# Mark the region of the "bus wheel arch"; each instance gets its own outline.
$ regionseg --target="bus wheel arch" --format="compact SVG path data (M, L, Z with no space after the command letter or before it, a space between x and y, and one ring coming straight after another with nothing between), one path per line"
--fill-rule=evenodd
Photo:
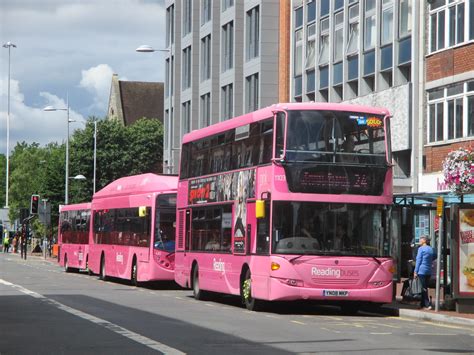
M200 286L199 277L199 267L197 261L193 261L191 270L191 285L193 292L194 298L197 300L205 300L207 292L202 290Z
M134 255L132 260L131 275L131 284L136 287L138 287L139 283L138 282L138 266L137 259L136 255Z
M104 281L106 281L107 277L106 276L105 257L104 253L102 251L101 258L100 267L100 271L99 278Z
M85 268L88 275L92 275L92 272L90 268L88 258L88 254L86 254L86 263Z
M251 274L250 267L245 263L242 268L240 279L241 280L240 285L240 290L242 302L247 309L251 311L258 311L263 309L265 304L263 300L256 299L252 297L252 293L251 291L252 287L251 282Z
M68 265L67 253L66 255L65 253L63 258L64 262L64 271L67 273L69 273L71 270Z

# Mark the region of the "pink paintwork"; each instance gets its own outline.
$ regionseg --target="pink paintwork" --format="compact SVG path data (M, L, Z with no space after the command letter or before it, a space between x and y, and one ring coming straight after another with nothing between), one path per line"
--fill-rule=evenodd
M174 252L153 248L157 242L155 232L155 216L158 212L156 202L158 196L170 195L175 196L177 188L177 176L157 175L149 173L121 178L111 183L94 195L91 207L93 220L92 224L94 227L94 216L101 211L108 211L116 209L132 209L147 208L150 215L149 238L147 246L135 245L103 244L97 242L97 231L92 227L89 264L92 272L99 274L101 270L101 262L105 262L105 276L115 277L125 279L131 279L134 260L136 261L137 271L137 281L174 280ZM121 239L125 232L114 231L114 237ZM132 232L127 231L128 235L133 237Z
M65 214L73 212L79 213L90 214L91 204L89 203L65 205L60 206L60 220L58 228L58 238L59 250L58 261L61 266L66 267L66 260L68 272L70 268L75 269L87 269L88 256L89 252L89 241L90 221L86 231L75 231L67 230L67 223L60 223Z
M271 164L244 169L239 171L254 170L255 182L255 196L247 199L247 216L244 224L251 233L246 251L232 249L228 251L210 252L203 250L193 250L188 240L192 235L193 211L204 206L216 207L223 206L224 202L219 203L202 201L195 205L190 204L191 183L198 187L210 181L223 181L222 175L236 173L235 171L183 179L179 180L177 203L177 241L175 271L175 282L184 287L193 287L193 268L198 268L199 289L203 290L236 295L242 295L244 276L249 268L251 275L251 294L253 298L263 300L297 300L302 299L336 301L352 301L386 303L392 300L393 259L389 256L351 255L322 255L276 253L271 243L268 255L259 255L257 247L257 229L258 221L255 216L255 200L265 196L271 196L266 203L283 202L292 202L328 204L345 204L355 206L374 206L381 209L392 204L392 172L390 164L390 132L385 130L385 142L387 171L383 182L383 190L379 195L311 193L290 192L284 168L277 160L274 152ZM388 110L356 105L321 103L281 103L189 133L183 137L183 144L192 142L246 125L273 117L275 113L287 110L310 110L341 111L383 117L387 127L389 123L389 115ZM273 206L270 215L270 242L272 239L274 211ZM232 226L234 224L237 209L232 202ZM231 246L237 245L233 236ZM232 229L232 237L236 230Z

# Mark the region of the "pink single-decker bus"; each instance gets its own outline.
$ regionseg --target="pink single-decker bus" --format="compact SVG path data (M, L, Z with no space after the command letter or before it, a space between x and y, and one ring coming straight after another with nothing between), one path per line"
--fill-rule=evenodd
M58 259L61 266L63 266L65 271L69 272L73 270L88 270L89 239L90 227L90 217L91 203L82 203L78 204L64 205L60 206L60 211L58 233L58 238L59 250Z
M94 194L91 207L92 221L92 230L90 242L90 249L89 266L93 273L99 274L101 279L112 277L131 280L136 286L139 282L165 280L174 280L175 223L177 176L148 174L138 175L121 178L113 182Z
M384 109L344 104L314 103L278 104L189 133L183 137L177 201L177 231L175 279L180 286L192 288L195 298L202 299L209 291L240 296L248 309L258 309L265 301L314 300L335 303L352 311L365 303L378 304L392 301L394 263L391 257L390 218L392 199L392 170L391 165L389 112Z

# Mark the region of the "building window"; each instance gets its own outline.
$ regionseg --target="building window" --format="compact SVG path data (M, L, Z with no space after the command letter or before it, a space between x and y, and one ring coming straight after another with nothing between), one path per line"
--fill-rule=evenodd
M183 37L191 32L192 24L192 0L183 0L183 18L182 25Z
M210 79L211 69L211 35L209 35L201 39L201 81L204 81Z
M211 0L201 0L201 25L202 25L210 21L211 19L211 15L212 5Z
M398 64L400 65L408 63L411 61L411 37L408 37L404 39L399 41L399 59Z
M316 1L311 1L307 3L307 23L309 23L316 20Z
M399 0L399 37L401 38L406 36L410 34L412 29L412 0Z
M460 3L453 6L449 7L449 46L453 46L460 43L464 42L464 21L465 3Z
M384 45L393 42L393 0L383 0L381 19L381 45Z
M315 64L315 42L316 38L315 36L316 28L316 24L314 23L307 26L307 36L306 49L306 53L305 68L313 68Z
M182 83L183 89L186 89L191 87L191 46L187 46L183 51L183 68Z
M366 76L373 75L375 71L375 51L373 50L365 53L364 54L364 76Z
M171 96L175 95L174 94L174 56L171 56L170 73L169 72L170 82L170 86L169 91Z
M295 24L295 28L299 28L302 27L303 23L303 8L302 6L294 10L294 14L295 18L294 17Z
M374 48L375 44L376 34L376 23L375 4L375 0L365 0L365 17L364 40L364 50Z
M349 20L347 42L346 53L351 54L357 52L359 49L359 4L355 4L349 8Z
M170 58L167 58L165 62L166 69L165 76L165 87L166 89L164 95L165 95L165 99L169 97L170 81L171 65L170 67Z
M344 0L334 0L334 11L336 11L343 7L344 5Z
M166 46L168 47L173 44L174 44L174 25L175 21L174 14L174 5L170 5L166 10Z
M321 17L325 16L329 14L330 6L330 2L328 1L320 1L320 13Z
M201 122L201 127L205 127L209 126L211 122L210 121L211 115L210 111L211 109L211 105L210 101L211 97L210 93L201 96L200 104L201 104L200 110Z
M392 68L393 47L391 44L381 48L381 71L388 70Z
M234 6L234 0L222 0L222 11L224 11Z
M234 33L233 20L222 27L222 47L223 51L222 56L222 72L226 71L233 68L233 57L234 37Z
M314 69L306 72L306 92L309 93L314 92L315 90L315 71Z
M348 81L357 80L358 78L358 57L356 54L355 56L349 57L348 58Z
M319 84L319 88L320 90L328 88L329 82L329 71L328 66L323 66L325 67L320 67Z
M183 135L189 132L190 132L191 126L191 101L188 101L182 104L182 113L181 118L182 116L181 127L181 135Z
M259 6L254 7L254 8L247 12L246 19L246 59L250 60L259 56Z
M333 85L336 86L342 84L343 78L343 66L341 61L340 63L334 64L333 67Z
M222 88L222 101L221 99L222 107L222 118L223 120L227 120L233 117L233 84L230 84L223 87Z
M294 76L301 76L302 74L303 49L303 31L304 30L300 29L295 32L295 45L294 66Z
M464 82L433 90L428 92L428 131L427 139L429 143L441 142L474 136L474 81L469 82Z
M256 74L251 75L246 78L246 103L245 108L246 106L246 112L251 112L257 110L258 108L259 84L259 80L258 73L254 73Z
M430 24L429 28L430 34L430 51L433 52L460 44L468 40L465 35L469 30L469 39L474 39L474 27L472 19L474 16L474 1L470 0L467 7L467 0L451 0L447 1L436 0L431 3L430 8ZM471 19L468 21L465 19Z
M329 18L325 18L320 21L320 41L319 46L320 44L318 61L319 65L328 63L329 59Z
M336 14L335 13L334 22L335 20L334 29L334 46L333 44L334 51L333 56L334 54L334 62L337 62L342 61L343 57L344 44L343 27L343 23L344 15L343 11L341 11Z

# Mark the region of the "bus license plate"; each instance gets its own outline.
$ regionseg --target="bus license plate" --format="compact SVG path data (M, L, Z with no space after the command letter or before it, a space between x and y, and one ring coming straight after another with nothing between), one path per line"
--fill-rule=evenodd
M349 291L341 290L323 290L323 294L324 296L333 297L344 297L349 295Z

